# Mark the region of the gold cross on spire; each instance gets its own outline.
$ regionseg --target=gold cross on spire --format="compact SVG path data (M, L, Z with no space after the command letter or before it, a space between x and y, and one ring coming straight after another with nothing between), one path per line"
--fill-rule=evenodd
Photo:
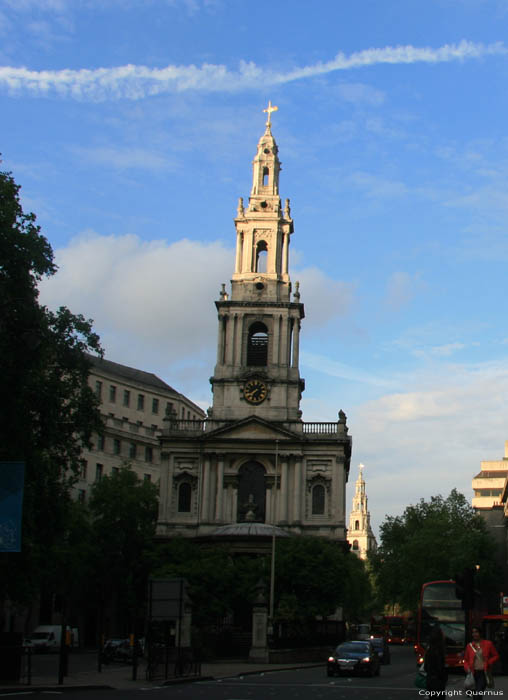
M268 117L267 119L266 126L270 126L271 122L271 113L275 111L278 111L278 106L272 106L271 102L269 99L268 107L262 111L268 113Z

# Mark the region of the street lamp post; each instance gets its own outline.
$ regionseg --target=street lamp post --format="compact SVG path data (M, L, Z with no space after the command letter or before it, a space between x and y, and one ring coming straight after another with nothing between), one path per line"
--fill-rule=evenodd
M273 510L273 519L271 562L270 591L269 614L269 625L270 633L273 634L274 604L275 576L275 565L276 543L275 529L277 517L277 510L278 500L277 496L278 490L278 449L279 441L275 439L275 472L274 487Z

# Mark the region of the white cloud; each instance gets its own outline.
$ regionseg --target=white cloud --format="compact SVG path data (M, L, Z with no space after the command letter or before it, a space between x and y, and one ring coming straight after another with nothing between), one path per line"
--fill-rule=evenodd
M229 278L233 253L219 243L203 244L184 239L171 244L163 240L146 242L132 235L105 237L89 232L72 240L66 248L57 250L55 255L59 270L57 274L41 284L41 301L51 307L66 305L74 312L93 318L109 358L146 369L156 368L160 371L173 365L185 365L190 356L197 361L204 356L209 360L209 368L213 366L216 337L216 320L213 303L219 296L220 282Z
M320 327L339 317L345 316L348 312L353 301L354 290L353 285L330 278L316 267L294 269L291 275L293 282L293 291L295 287L295 280L300 282L301 301L305 304L305 321L306 327Z
M498 459L503 455L504 442L508 437L506 418L508 411L508 363L486 363L481 365L455 365L443 364L432 373L414 372L403 381L414 388L407 392L387 395L352 408L348 413L348 421L353 437L353 454L354 464L360 461L366 464L367 491L371 496L369 504L375 528L379 526L386 514L400 514L405 506L436 494L448 495L453 487L464 493L468 500L472 499L471 479L479 471L481 460Z
M189 388L205 396L209 390L207 379L212 374L216 353L217 323L214 301L219 298L220 285L229 281L234 263L234 251L217 242L207 244L184 239L172 243L162 240L146 242L133 235L102 236L90 231L72 239L66 248L57 249L55 256L59 270L55 276L41 283L41 302L52 308L62 305L93 319L109 359L159 373L178 389L178 382L185 382ZM302 282L302 301L316 308L312 313L313 328L346 313L351 297L350 286L331 279L315 268L300 269L299 276ZM328 296L328 303L317 309L319 301Z
M405 46L373 48L347 55L340 52L333 60L293 69L284 73L261 67L252 62L241 61L238 71L229 70L225 65L208 64L180 66L170 65L163 68L154 68L131 64L119 67L75 70L68 69L35 71L24 67L0 66L0 86L4 86L11 94L28 93L34 95L46 95L50 94L82 100L141 99L154 95L192 90L207 92L232 92L274 85L280 85L335 72L383 64L437 63L479 58L491 55L505 55L508 51L501 42L486 45L465 41L455 44L448 44L438 48Z

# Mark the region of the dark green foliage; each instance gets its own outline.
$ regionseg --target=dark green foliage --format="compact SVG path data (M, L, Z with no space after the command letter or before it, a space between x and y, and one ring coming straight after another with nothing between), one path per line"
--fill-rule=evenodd
M364 565L355 555L344 551L340 543L317 537L302 536L280 540L277 544L276 571L276 616L281 619L310 620L318 616L326 617L334 613L338 607L344 607L347 617L357 617L370 603L370 585Z
M104 477L94 485L88 508L92 516L91 529L93 544L89 566L90 593L97 599L99 605L107 607L115 606L118 611L119 621L114 621L116 632L128 632L133 631L136 618L142 610L146 596L147 579L153 563L155 530L158 512L157 486L146 480L142 480L126 465L116 473Z
M66 528L71 506L68 490L79 469L82 445L88 442L93 431L100 428L98 403L88 384L89 364L83 351L101 352L98 337L92 330L92 322L62 307L55 314L39 304L37 284L43 277L54 274L56 270L50 245L36 224L35 214L24 214L19 199L19 188L10 174L0 172L0 367L0 404L4 409L0 423L0 461L18 460L26 463L23 515L23 548L20 554L3 556L0 594L19 602L28 600L40 586L44 587L54 578L52 557Z
M369 605L371 596L369 581L363 563L355 555L344 552L340 544L316 537L296 537L276 540L275 619L299 626L321 614L325 617L334 613L338 607L344 606L350 615L357 616ZM250 620L252 606L257 594L257 585L262 582L267 605L269 601L271 558L269 554L264 556L238 555L232 556L221 546L204 546L180 537L160 546L158 555L161 564L154 574L160 578L183 577L187 579L193 607L193 624L198 627L211 627L227 615L233 614L236 620Z
M266 557L258 556L254 557L237 555L233 557L222 546L207 546L182 538L176 538L167 543L159 545L158 553L159 565L153 575L159 578L171 578L184 577L188 583L188 590L193 606L193 626L200 628L209 628L214 626L218 620L231 613L241 616L246 612L249 616L255 596L255 588L260 579L264 581L266 590L268 590L269 564Z
M426 581L451 579L465 568L480 564L480 571L477 582L485 590L495 585L497 580L493 543L488 534L484 520L476 514L463 495L454 489L446 499L441 496L432 497L429 502L422 499L417 505L408 506L402 516L389 516L381 526L381 546L371 561L375 573L377 590L381 603L400 604L403 609L414 610L416 606L421 586Z

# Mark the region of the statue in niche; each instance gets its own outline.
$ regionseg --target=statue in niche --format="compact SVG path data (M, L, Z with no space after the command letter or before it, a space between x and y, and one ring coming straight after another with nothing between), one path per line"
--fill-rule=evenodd
M249 494L247 503L243 505L244 515L244 520L247 522L256 522L257 519L256 516L258 510L258 506L255 502L253 494Z

